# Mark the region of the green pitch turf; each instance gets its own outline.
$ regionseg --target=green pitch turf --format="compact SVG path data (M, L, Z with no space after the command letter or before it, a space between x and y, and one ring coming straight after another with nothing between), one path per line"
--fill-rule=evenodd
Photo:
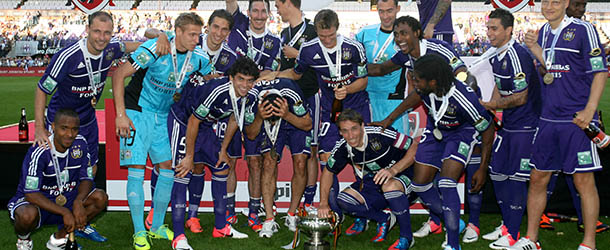
M232 239L214 239L211 235L213 224L213 213L200 213L199 217L205 231L199 234L185 233L193 249L214 249L221 250L278 249L291 242L293 235L283 224L283 220L276 218L281 227L280 231L274 235L271 239L261 238L246 226L247 217L239 215L239 220L235 227L239 231L249 234L249 238L240 240ZM106 212L93 221L99 232L110 239L104 243L98 243L83 239L77 237L77 242L82 245L84 249L132 249L132 238L133 230L130 217L128 212ZM575 250L582 239L583 234L578 232L576 228L576 223L554 223L555 231L541 230L540 235L542 245L544 249L555 250L566 250L571 249ZM339 239L337 249L353 250L368 249L386 249L398 238L399 228L395 227L390 233L386 242L376 243L369 242L375 235L375 223L370 222L368 231L360 235L354 236L348 236L342 235ZM13 249L16 239L6 210L1 210L0 215L0 245L4 249ZM416 238L414 249L426 250L433 249L441 249L440 245L444 239L444 234L438 234L422 238ZM43 249L51 233L57 229L53 226L45 226L31 235L34 242L34 249ZM491 232L501 219L497 214L482 214L480 220L482 234ZM480 238L477 242L466 244L461 244L463 250L471 250L487 249L490 242ZM606 232L597 235L598 250L610 249L610 232ZM412 220L412 227L416 231L428 217L424 215L413 215ZM152 249L171 249L170 241L162 240L153 240ZM351 224L352 220L347 218L343 226L343 231ZM169 212L166 216L166 223L171 224L171 215ZM304 236L298 249L303 249ZM605 217L601 221L610 223L609 218ZM524 224L520 232L525 232ZM327 241L331 241L331 237L326 237Z
M18 123L20 116L20 111L22 107L26 108L28 120L34 120L34 95L39 77L0 77L0 87L3 91L0 91L0 119L0 126ZM599 105L599 108L603 111L605 124L610 123L610 80L607 81L605 90ZM112 98L112 93L109 91L112 85L111 78L108 78L106 82L102 99ZM104 109L104 102L100 101L96 108L99 109ZM49 96L46 100L50 100Z

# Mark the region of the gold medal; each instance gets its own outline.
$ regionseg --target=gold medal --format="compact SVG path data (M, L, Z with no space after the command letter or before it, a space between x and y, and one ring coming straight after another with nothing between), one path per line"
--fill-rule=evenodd
M436 140L441 141L443 137L442 133L441 132L438 128L436 128L432 131L433 133L433 135Z
M95 108L97 103L97 100L95 96L91 99L91 104L93 108Z
M554 78L552 74L547 72L544 76L543 79L544 83L547 84L552 84L554 80Z
M62 194L61 194L57 196L55 200L55 203L60 206L64 206L67 202L67 198Z

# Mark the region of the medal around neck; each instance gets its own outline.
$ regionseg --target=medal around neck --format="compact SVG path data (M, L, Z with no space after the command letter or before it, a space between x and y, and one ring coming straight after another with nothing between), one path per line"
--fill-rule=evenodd
M443 138L442 132L438 128L434 128L434 130L432 132L434 137L437 141L441 141Z
M63 207L67 202L67 198L62 194L61 194L56 197L55 202L56 204Z
M546 73L543 77L543 79L544 83L548 85L553 83L554 79L553 75L550 73Z

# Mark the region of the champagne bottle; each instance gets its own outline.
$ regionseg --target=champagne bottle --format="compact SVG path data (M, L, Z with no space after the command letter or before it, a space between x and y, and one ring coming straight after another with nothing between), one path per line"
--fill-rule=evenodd
M69 233L69 236L65 246L65 250L78 250L78 246L75 240L74 232L70 232L72 233Z
M21 111L21 116L18 127L18 138L20 142L28 142L29 139L28 123L27 121L25 108L22 108Z
M600 130L594 123L590 123L588 127L584 129L585 134L600 148L602 149L610 145L610 137Z
M335 97L332 104L331 115L331 120L334 124L335 123L340 113L342 112L343 108L343 102ZM339 84L338 88L342 88L344 86L340 85Z

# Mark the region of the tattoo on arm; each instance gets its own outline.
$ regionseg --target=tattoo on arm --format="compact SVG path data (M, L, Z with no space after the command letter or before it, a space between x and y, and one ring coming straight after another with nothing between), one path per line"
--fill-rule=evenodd
M430 23L436 25L444 16L447 12L451 5L451 0L439 0L439 1L434 12L432 17L429 22Z
M511 108L525 104L527 101L528 92L527 89L521 92L517 93L516 93L510 96L504 97L499 98L495 100L495 105L497 109L500 109Z

